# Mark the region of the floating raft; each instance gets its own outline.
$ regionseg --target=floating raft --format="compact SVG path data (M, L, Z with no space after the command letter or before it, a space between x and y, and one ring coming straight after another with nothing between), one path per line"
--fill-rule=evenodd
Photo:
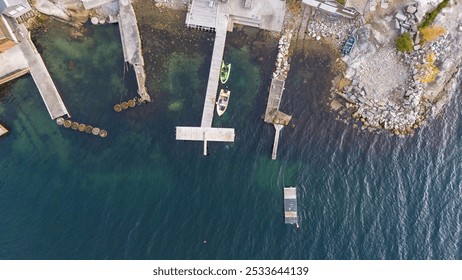
M285 219L285 223L288 224L298 224L297 205L296 188L292 186L288 187L284 187L284 203Z
M113 108L115 112L120 112L124 110L126 110L130 108L134 108L136 105L140 105L145 102L139 98L135 98L124 102L122 102L119 104L115 104Z
M70 121L72 120L64 120L64 118L60 117L61 118L57 118L56 122L58 125L63 126L66 128L70 128L77 131L83 132L104 138L108 136L108 132L106 130L91 126L92 125L86 125L81 123L75 122Z

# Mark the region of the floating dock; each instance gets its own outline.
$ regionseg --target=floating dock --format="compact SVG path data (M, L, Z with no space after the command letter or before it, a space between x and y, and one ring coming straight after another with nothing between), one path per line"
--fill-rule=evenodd
M4 135L4 134L8 133L8 131L4 126L0 124L0 136Z
M288 187L284 187L284 201L285 223L288 224L294 224L298 225L297 203L297 201L296 188L292 186Z

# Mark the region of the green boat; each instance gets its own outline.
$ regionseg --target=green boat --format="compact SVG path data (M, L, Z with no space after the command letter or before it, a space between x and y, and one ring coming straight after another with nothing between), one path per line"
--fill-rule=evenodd
M226 83L229 77L231 68L231 63L227 64L223 63L225 62L223 60L222 63L220 71L220 80L222 84Z

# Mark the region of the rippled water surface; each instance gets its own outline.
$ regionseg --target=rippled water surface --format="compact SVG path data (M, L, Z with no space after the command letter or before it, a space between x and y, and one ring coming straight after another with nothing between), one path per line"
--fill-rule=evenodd
M90 27L85 40L72 40L63 32L50 32L36 39L67 106L76 121L96 125L109 131L109 136L104 139L59 127L50 119L31 77L27 76L10 83L1 90L0 119L12 132L0 141L0 258L5 259L428 259L462 259L462 130L460 89L442 116L418 131L414 137L400 138L384 134L366 133L335 120L336 116L327 110L325 97L329 89L331 58L326 54L294 56L281 110L293 115L293 125L283 129L277 161L270 160L274 129L262 121L273 62L268 62L263 54L253 54L250 45L233 43L233 36L239 36L239 32L229 33L225 59L233 64L228 86L232 92L229 109L221 119L215 118L214 125L236 128L236 143L209 143L209 157L202 156L202 143L175 141L175 125L199 125L212 47L207 37L201 38L204 48L172 52L158 65L149 71L148 84L153 95L153 103L117 114L111 108L116 103L135 96L136 88L132 74L125 72L117 26ZM300 229L284 224L282 190L285 185L297 185L300 222ZM275 57L276 45L267 52Z

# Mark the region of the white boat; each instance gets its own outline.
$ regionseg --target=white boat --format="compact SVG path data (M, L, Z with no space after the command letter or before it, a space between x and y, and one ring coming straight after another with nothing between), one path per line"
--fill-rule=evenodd
M225 89L221 89L220 92L218 100L216 103L217 112L218 116L219 116L223 115L227 108L230 96L230 91Z

